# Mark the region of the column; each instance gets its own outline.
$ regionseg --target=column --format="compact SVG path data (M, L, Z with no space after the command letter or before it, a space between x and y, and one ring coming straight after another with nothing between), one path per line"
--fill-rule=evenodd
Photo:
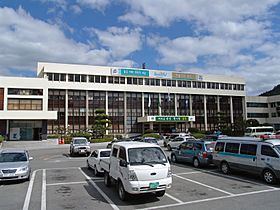
M105 112L107 116L108 114L108 91L106 91L105 100ZM109 132L106 128L106 135L110 134L109 133Z
M243 113L243 119L246 120L247 120L247 115L246 102L246 97L242 97L242 101Z
M66 89L65 92L65 128L67 132L69 132L68 119L68 89Z
M230 110L231 124L235 123L234 122L233 111L233 107L232 96L230 96Z
M220 98L221 97L217 96L217 112L220 112Z
M174 94L174 98L175 102L174 101L175 109L175 116L177 116L177 103L178 105L177 100L177 96L178 95Z
M88 96L88 90L86 90L86 128L88 131L89 127L88 128L89 125L89 111Z
M5 135L7 135L8 140L9 138L9 120L7 120L6 123L6 131Z
M158 101L159 105L158 103L159 112L159 116L163 115L161 113L162 109L161 111L161 94L159 92L159 96L157 97L159 97Z
M142 91L142 117L146 116L145 115L145 111L144 100L144 94Z
M124 134L127 134L127 95L125 91L124 94Z
M189 95L189 104L190 112L190 116L193 116L192 103L192 95ZM193 122L190 122L190 126L193 127Z
M207 114L207 99L205 94L204 97L204 115L205 127L205 131L209 130L208 129Z

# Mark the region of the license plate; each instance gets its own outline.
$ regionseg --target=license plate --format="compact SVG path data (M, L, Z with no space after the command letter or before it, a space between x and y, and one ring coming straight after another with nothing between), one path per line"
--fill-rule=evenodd
M4 174L5 177L9 177L14 176L14 174Z
M156 183L151 183L149 184L149 188L154 189L159 187L159 182L154 182Z
M81 153L84 153L86 151L84 150L80 150Z

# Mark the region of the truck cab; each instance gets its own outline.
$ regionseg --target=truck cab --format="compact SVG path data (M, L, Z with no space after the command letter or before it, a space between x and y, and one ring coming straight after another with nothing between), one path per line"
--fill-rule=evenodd
M113 183L117 184L118 193L121 200L125 200L128 194L136 194L149 193L153 192L158 198L164 195L166 189L171 187L172 181L172 175L169 163L167 157L161 148L157 145L148 143L136 142L121 142L113 144L113 145L109 161L108 159L101 162L101 166L105 170L104 179L105 185L109 186Z

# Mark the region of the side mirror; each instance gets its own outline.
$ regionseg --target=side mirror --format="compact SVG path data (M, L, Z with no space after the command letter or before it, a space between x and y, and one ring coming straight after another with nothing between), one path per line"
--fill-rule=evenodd
M121 159L119 163L120 166L123 167L127 167L127 162L126 161Z
M29 161L33 160L33 157L29 157Z

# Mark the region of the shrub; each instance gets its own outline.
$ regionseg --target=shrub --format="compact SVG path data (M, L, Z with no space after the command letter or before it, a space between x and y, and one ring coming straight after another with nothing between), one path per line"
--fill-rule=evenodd
M147 129L147 131L146 129L144 133L146 134L150 133L154 133L154 130L150 129Z
M160 135L159 134L151 133L147 133L142 136L144 137L152 137L158 139L160 139Z
M90 142L93 143L109 142L110 142L114 139L110 137L106 137L108 138L95 139L91 139Z
M0 142L1 144L4 140L4 136L1 136L0 134Z
M192 137L193 136L197 139L201 139L205 137L205 134L201 133L192 133Z
M188 131L191 133L199 133L199 130L196 128L188 128Z
M92 136L90 133L86 132L79 132L71 134L72 137L84 137L88 139Z
M60 137L60 135L58 134L51 134L46 137L49 139L56 139Z

